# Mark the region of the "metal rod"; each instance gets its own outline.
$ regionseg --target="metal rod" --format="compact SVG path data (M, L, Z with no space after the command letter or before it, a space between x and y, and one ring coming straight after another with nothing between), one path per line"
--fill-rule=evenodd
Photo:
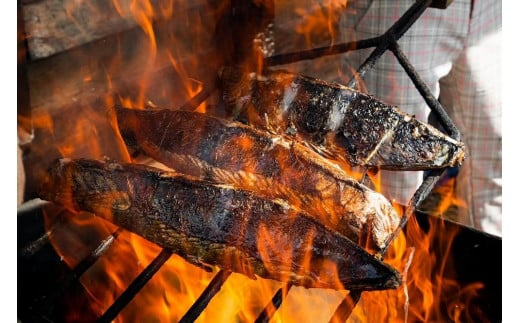
M34 212L41 209L44 205L46 205L50 204L50 202L43 200L39 198L35 198L27 201L17 207L17 215L20 216L25 214L28 213Z
M274 66L336 54L364 48L376 47L357 72L361 78L371 69L386 50L390 49L394 54L432 110L439 116L439 120L454 139L459 139L460 134L440 104L433 96L399 47L397 41L422 14L432 1L427 0L423 1L416 1L405 13L384 35L368 39L298 52L277 55L266 58L264 63L268 66ZM127 288L99 319L99 322L110 322L116 317L172 255L171 251L164 249ZM220 270L196 301L181 319L180 322L192 322L196 320L212 299L219 291L231 273L230 271ZM389 240L386 247L380 252L382 256L387 252L387 248L405 226L408 219L413 213L416 207L431 191L444 170L437 170L430 173L425 179L410 201L402 218L398 229ZM116 231L112 236L104 240L96 250L79 264L74 270L69 278L78 278L103 254L120 232ZM351 291L340 304L331 318L331 322L344 322L351 314L361 296L362 291ZM255 322L268 322L286 296L292 285L288 284L277 291L271 300L258 316ZM205 88L180 108L184 110L193 110L208 98L216 87ZM354 79L349 82L349 86L354 87L356 83Z
M32 241L27 244L23 247L19 249L17 253L18 257L26 258L34 256L37 252L43 248L48 242L49 244L49 239L52 234L52 227L51 230L47 231L41 236L35 240Z
M397 41L415 22L429 6L432 0L425 0L421 1L416 1L383 35L380 43L358 69L356 77L354 77L349 81L348 86L354 88L357 83L357 77L363 78L367 71L374 67L376 62L391 45L392 43Z
M208 87L205 87L193 97L179 108L181 110L190 111L194 110L212 94L216 89L216 85Z
M117 230L102 241L97 248L93 251L75 267L72 271L67 273L56 286L58 286L52 290L52 293L43 300L38 306L48 313L50 313L53 309L57 299L69 288L74 281L78 280L80 276L84 273L106 252L113 242L119 235L123 231L119 227Z
M274 66L292 63L304 60L309 60L326 56L334 55L354 50L363 49L377 46L381 41L383 37L379 36L373 38L338 44L330 46L316 48L308 50L281 54L268 57L265 58L264 62L266 66Z
M111 322L120 312L135 296L171 256L172 252L164 248L159 254L136 278L127 288L116 300L98 320L98 322Z
M399 62L403 67L416 86L428 105L432 104L432 110L438 111L437 113L444 116L442 107L438 106L434 103L426 85L421 80L419 76L398 46L397 41L416 21L430 5L433 0L425 0L421 1L416 1L386 32L381 42L361 65L357 71L357 75L349 81L348 86L354 88L357 82L357 78L363 78L367 71L371 69L386 50L390 49L397 57ZM443 171L444 170L437 170L430 173L417 190L410 201L400 222L399 226L389 238L384 249L378 252L382 259L389 247L403 228L419 203L430 193ZM351 314L353 309L359 301L362 291L351 291L337 308L330 322L344 322ZM452 124L448 116L446 121L442 116L442 121L448 125ZM457 132L456 128L449 130L456 134Z
M397 21L389 30L388 33L394 35L394 39L396 40L400 39L403 34L409 29L431 4L433 0L417 0Z
M74 268L73 273L76 279L78 278L86 272L109 248L112 244L119 236L122 233L123 229L119 228L116 231L103 240L100 244L88 257L83 260Z
M401 218L400 223L398 227L387 240L386 246L379 252L382 256L385 254L392 243L396 238L414 212L416 208L431 192L440 178L445 169L440 169L431 171L421 184L414 194L406 207L404 214Z
M271 300L264 308L260 313L254 323L268 323L271 318L275 312L280 306L283 300L286 296L292 286L291 284L287 284L281 288L276 292Z
M127 288L106 311L98 320L98 322L109 322L113 320L135 296L153 276L171 256L172 252L164 248L161 252L148 266ZM179 108L182 110L194 110L212 94L216 89L216 85L208 87L203 87L203 89ZM200 307L206 300L199 298L200 303L195 308L195 304L189 309L194 311L193 316L198 310L202 311L206 307L208 302L215 295L213 294L208 299L204 306L201 309ZM226 276L221 283L222 284L226 280L230 273L220 273L219 271L218 277ZM200 296L207 297L211 291L207 291L208 295L204 294ZM216 294L222 285L220 285L215 292ZM201 314L199 312L196 317Z
M357 304L361 296L361 291L350 291L338 306L336 310L331 318L329 322L332 323L342 323L346 321L349 317Z
M460 140L460 133L453 123L451 119L438 101L431 92L426 84L421 78L397 43L393 42L390 48L412 81L419 92L423 97L430 108L435 114L441 124L451 137L456 140Z
M51 241L49 239L58 225L55 221L54 223L50 224L50 228L41 235L41 236L34 240L29 242L21 248L17 252L18 257L24 258L28 258L34 256L38 252L46 245ZM28 216L32 213L37 211L42 212L43 207L52 203L38 198L36 199L30 200L20 205L17 210L17 216ZM56 212L55 216L58 220L57 221L58 223L63 221L62 215L67 212L63 208L58 212Z
M186 313L180 320L179 323L183 323L194 322L199 316L202 312L207 306L213 297L218 293L225 282L232 272L227 270L220 270L213 278L205 289L196 301L190 308Z

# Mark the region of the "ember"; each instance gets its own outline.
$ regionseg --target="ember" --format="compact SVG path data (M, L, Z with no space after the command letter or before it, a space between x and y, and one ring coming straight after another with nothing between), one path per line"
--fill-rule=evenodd
M445 168L464 159L457 129L431 94L424 97L449 133L447 137L428 125L426 133L448 141L452 148L441 150L442 164L437 156L419 156L430 165L393 164L389 167L433 169L407 206L394 205L378 192L377 162L365 164L349 160L349 155L323 144L331 134L303 134L302 125L331 130L330 124L308 124L286 120L282 132L251 105L234 121L230 115L229 88L222 90L222 67L239 64L262 80L262 73L281 71L274 66L332 55L357 48L376 47L375 53L358 71L361 77L392 43L384 38L274 55L273 20L291 11L292 2L274 1L177 2L161 1L114 1L99 12L116 14L106 19L111 31L101 30L102 38L52 48L58 52L37 52L39 33L29 28L28 85L31 89L30 115L19 115L20 126L28 128L34 139L23 147L26 176L25 202L37 197L46 199L28 212L19 210L19 229L42 227L19 239L20 320L64 321L218 321L412 321L467 321L500 317L495 270L464 280L456 262L460 245L493 245L479 261L495 256L502 241L467 233L467 229L416 212L416 207L429 194ZM295 31L303 32L306 45L314 42L313 30L333 31L333 12L343 4L331 0L325 11L308 17ZM432 2L418 0L387 35L394 43ZM24 5L27 26L40 7L38 2ZM66 18L77 17L83 3L65 9ZM48 276L32 272L33 268L55 268ZM256 103L269 97L250 91ZM399 137L384 133L396 145L402 144ZM360 159L373 162L371 150ZM300 4L295 12L299 16L305 11ZM98 5L93 3L87 10L92 13ZM296 64L283 67L297 71Z

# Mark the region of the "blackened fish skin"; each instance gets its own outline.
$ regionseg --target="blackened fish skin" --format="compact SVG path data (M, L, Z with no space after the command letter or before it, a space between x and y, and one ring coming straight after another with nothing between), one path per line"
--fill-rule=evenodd
M66 206L75 211L91 212L178 254L193 263L204 266L213 265L252 277L256 275L308 287L372 290L396 288L401 284L401 277L397 271L374 257L348 239L322 225L303 211L295 209L284 201L261 198L248 191L236 189L230 186L213 184L143 165L81 159L61 159L51 168L41 190L41 198Z
M261 74L247 73L239 67L224 67L220 72L220 83L224 103L231 118L278 133L286 133L294 135L303 140L330 147L333 151L340 149L350 163L356 166L366 166L397 170L416 170L435 169L461 165L463 161L465 148L464 144L447 136L429 124L421 122L411 115L400 111L397 107L386 104L373 97L342 85L288 72L284 70L267 70Z
M254 191L270 198L281 198L315 216L322 223L333 228L359 244L376 251L385 247L388 239L398 227L400 219L390 202L382 195L357 182L342 169L313 150L285 136L272 134L237 122L232 122L200 113L165 109L139 110L116 107L117 122L121 136L129 146L138 146L144 153L176 171L219 183L229 183L236 187Z

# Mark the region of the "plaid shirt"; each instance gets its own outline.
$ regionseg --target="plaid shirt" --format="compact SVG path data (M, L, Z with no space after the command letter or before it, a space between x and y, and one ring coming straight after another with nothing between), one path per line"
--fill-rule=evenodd
M460 132L467 149L467 157L460 169L456 179L456 198L468 207L459 207L459 222L501 236L502 226L502 152L500 73L500 37L502 26L502 4L500 0L454 0L447 9L428 8L404 35L398 41L399 45L430 90L439 100ZM328 1L303 0L281 2L275 6L275 53L283 53L329 45L335 43L371 38L383 34L413 4L415 0L351 0L340 3ZM366 74L363 82L358 82L359 89L416 116L420 120L427 121L430 109L392 53L387 51ZM335 56L327 56L286 65L284 68L307 75L347 85L354 72L374 49L370 48ZM401 172L381 171L381 193L401 204L407 204L423 179L423 172ZM337 28L325 29L316 28L312 22L325 15L333 19ZM294 31L307 31L298 37Z
M456 195L467 207L459 207L459 222L496 235L501 235L502 196L501 103L500 81L501 77L501 39L501 0L456 0L445 10L429 8L398 42L400 46L433 94L437 96L459 130L469 151L456 179ZM387 51L378 61L373 69L367 72L360 89L367 92L388 103L399 106L402 110L415 115L419 119L426 121L430 110L392 53ZM374 1L364 0L350 0L340 20L341 41L347 41L371 38L382 34L413 4L413 0ZM403 172L381 171L381 187L384 195L406 205L422 180L422 172ZM373 48L354 51L341 56L341 71L346 74L336 81L345 84L352 75L346 72L357 69Z

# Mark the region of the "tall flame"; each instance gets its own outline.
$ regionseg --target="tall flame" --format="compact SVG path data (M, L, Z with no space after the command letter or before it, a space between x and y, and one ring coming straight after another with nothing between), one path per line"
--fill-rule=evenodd
M107 89L101 100L108 107L118 104L133 108L166 104L166 108L175 109L201 92L211 79L192 75L194 70L201 70L221 63L222 57L213 57L206 47L225 5L203 7L205 14L190 12L188 2L133 0L113 0L113 5L121 16L132 16L147 38L146 45L139 48L136 63L131 59L131 65L137 68L125 74L125 54L119 47L109 64L102 66L102 77L98 76L100 66L94 63L85 65L79 72L83 88L93 88L101 78ZM413 216L409 221L405 232L400 233L385 257L385 262L398 269L404 276L403 285L395 291L365 292L349 318L349 322L425 322L450 320L456 322L464 322L471 319L470 304L483 286L477 283L461 288L455 279L447 279L445 274L450 272L452 264L449 258L436 259L431 248L449 248L457 232L438 225L433 220L426 234ZM31 121L38 134L50 140L39 147L52 147L52 157L112 158L125 161L133 161L119 134L113 118L107 118L106 111L98 106L99 100L91 105L86 102L71 102L78 111L71 117L50 111L35 111ZM197 299L219 268L214 267L211 273L173 255L117 317L116 322L140 321L177 322ZM161 251L158 246L132 233L123 231L111 244L105 253L82 275L80 280L86 292L90 309L99 318L128 286ZM233 273L197 320L203 322L253 321L269 302L276 291L287 286L279 282L260 278L253 279ZM52 241L57 251L71 268L75 267L108 236L117 229L114 225L91 214L65 215L53 208L47 210L47 226L52 229ZM330 320L336 308L349 292L342 289L338 278L338 291L292 287L284 298L282 305L273 315L272 322L313 322ZM296 6L295 11L302 19L295 31L305 36L308 47L314 47L316 34L328 34L331 46L336 38L335 28L337 13L344 5L344 1L327 0L319 7ZM290 262L293 256L291 250L277 250L276 236L270 236L266 227L260 227L257 239L259 252L269 271L273 253L284 253L280 256ZM157 26L173 19L188 35L178 35L178 30L159 37ZM442 213L451 205L463 206L447 192L438 212ZM263 60L254 49L251 71L258 71L262 68ZM166 71L168 81L175 78L175 86L161 87L162 80L157 71ZM125 77L137 79L138 87L126 92ZM366 173L377 191L381 188L378 174ZM82 312L71 310L69 321L81 319ZM323 270L336 272L335 264L324 262ZM200 112L207 112L210 108L207 102L195 108ZM304 243L311 244L314 236L303 237ZM249 147L247 140L238 141L234 144ZM446 290L450 291L451 300L442 299ZM303 266L309 266L309 255L301 261ZM189 11L191 21L182 16ZM42 155L49 159L48 151L42 151ZM53 93L59 93L62 89L54 88ZM209 55L196 55L199 51ZM73 308L83 308L80 303ZM232 53L219 53L224 56Z
M453 242L459 231L458 227L448 227L441 221L430 218L429 225L427 232L422 228L416 218L412 217L409 221L405 231L400 234L388 252L386 262L400 269L404 276L403 284L398 290L367 293L363 293L360 301L349 318L354 322L361 321L423 322L441 321L464 322L474 320L480 313L473 313L469 305L479 295L479 291L484 287L482 283L473 283L462 287L453 275L454 271L453 264L454 259L450 258L448 253L443 257L441 250L451 250ZM442 256L437 259L436 255ZM486 319L481 317L477 319Z
M313 3L306 7L303 6L299 6L294 9L297 15L301 17L301 22L296 27L296 31L305 37L308 48L316 47L316 41L321 43L323 38L330 39L330 45L333 45L338 36L337 33L337 25L339 17L339 13L346 7L346 2L339 0L327 0L320 3Z

